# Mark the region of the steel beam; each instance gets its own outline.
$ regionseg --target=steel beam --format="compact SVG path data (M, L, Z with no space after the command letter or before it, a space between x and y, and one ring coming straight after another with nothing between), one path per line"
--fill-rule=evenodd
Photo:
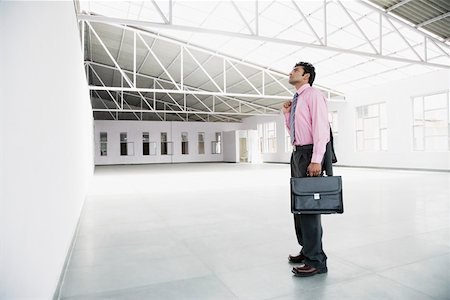
M260 105L240 99L233 98L233 97L226 93L220 94L222 93L218 93L218 96L220 96L236 102L242 102L242 103L255 106L257 108L265 108L264 106ZM205 91L198 88L184 85L186 86L185 87L184 91L180 92L181 93L188 95L192 95L197 91ZM159 79L155 77L137 73L138 76L154 80L154 83L161 81L160 82L170 83L170 81L162 79ZM115 68L111 66L106 65L94 62L87 62L89 61L85 62L87 65L93 65L114 70ZM165 92L159 89L157 89L155 85L153 88L153 93L159 92L163 93ZM265 96L255 95L258 98L265 98ZM131 71L124 69L124 72L129 73L131 73ZM157 85L161 86L160 84ZM244 94L247 95L249 94ZM155 106L154 104L153 107Z
M319 49L326 51L339 52L380 59L390 60L407 63L413 63L421 65L425 65L439 68L450 69L450 65L439 64L409 59L383 55L361 51L311 43L293 40L266 37L228 31L202 28L190 26L174 25L132 20L127 20L115 18L104 17L85 15L80 15L79 18L92 22L98 22L112 24L121 25L126 24L124 25L143 27L156 27L176 30L193 32L215 34L239 38L282 44ZM449 46L437 40L437 43L441 43L447 47ZM134 28L130 28L130 30L137 30ZM404 25L410 27L416 29L408 25ZM387 15L389 19L391 17ZM436 39L430 37L430 39Z
M158 5L155 0L151 0L153 5L158 13L166 24L167 24L171 23L169 21L162 11ZM170 1L170 5L172 4Z
M306 17L303 12L300 8L296 3L294 0L291 0L291 1L306 23L311 31L315 36L317 41L322 45L324 45L324 44L319 36L310 23Z
M121 74L122 76L130 87L134 87L132 83L128 77L121 69L117 62L112 55L97 33L89 22L87 22L88 26L90 27L91 31L95 36L100 43L107 54L111 60L117 68Z
M160 66L161 67L177 89L180 90L180 88L168 71L153 51L148 45L147 43L139 33L138 35L139 37L146 47L150 53L155 59Z
M261 95L252 94L232 93L224 93L208 91L183 91L179 90L159 89L148 88L118 87L105 87L89 85L89 89L94 90L102 90L119 91L124 90L122 91L139 92L150 92L176 94L187 94L204 95L227 96L231 97L254 98L277 99L281 100L290 99L293 97L289 96L283 96Z
M231 3L232 5L238 13L240 17L247 27L249 29L250 33L250 34L255 35L255 33L252 29L250 25L245 18L242 13L233 0L231 0Z
M369 44L376 54L379 54L377 50L370 40L352 16L341 2L342 1L337 0L337 2L352 22L357 28Z
M163 110L149 111L151 110L129 109L93 109L94 113L96 111L101 112L112 111L110 112L133 113L131 112L138 113L142 112L145 113L153 113L158 112L156 113L183 114L201 114L212 115L216 115L218 114L214 112L198 111L188 111L190 110L184 111ZM241 116L270 116L279 115L279 112L275 113L267 113L263 114L257 113L243 113L225 112L221 112L220 115Z
M431 19L425 21L416 25L415 27L418 28L425 26L442 19L450 16L450 12L446 12L448 13L442 14Z
M387 8L386 11L387 12L389 12L394 10L406 4L411 1L413 0L404 0L392 6Z

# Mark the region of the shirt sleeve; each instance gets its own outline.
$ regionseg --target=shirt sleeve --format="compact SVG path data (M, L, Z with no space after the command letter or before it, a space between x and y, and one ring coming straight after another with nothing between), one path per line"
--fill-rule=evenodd
M322 93L319 91L314 91L311 96L310 110L312 122L313 149L313 153L312 157L311 162L316 163L322 163L323 157L326 150L326 145L330 139L330 129L328 119L328 112L326 100Z
M285 124L288 130L290 130L290 112L286 112L288 113L284 113L285 120Z

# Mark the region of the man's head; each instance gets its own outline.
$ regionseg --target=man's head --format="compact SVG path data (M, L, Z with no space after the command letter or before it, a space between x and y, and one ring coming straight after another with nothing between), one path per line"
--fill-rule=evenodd
M295 86L300 86L304 84L309 83L312 87L315 77L315 69L313 65L307 62L299 62L297 63L296 63L292 71L290 72L289 77L289 83Z

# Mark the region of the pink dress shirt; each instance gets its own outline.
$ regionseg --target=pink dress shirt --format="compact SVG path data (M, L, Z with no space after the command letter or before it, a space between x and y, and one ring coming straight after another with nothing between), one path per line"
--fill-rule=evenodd
M313 153L311 162L318 163L322 163L323 157L326 150L326 145L330 139L330 129L328 119L328 111L326 99L322 93L317 89L307 84L305 84L297 90L298 96L297 104L295 114L295 140L294 145L301 145L313 144ZM290 113L285 113L285 122L288 129L290 131L289 121Z

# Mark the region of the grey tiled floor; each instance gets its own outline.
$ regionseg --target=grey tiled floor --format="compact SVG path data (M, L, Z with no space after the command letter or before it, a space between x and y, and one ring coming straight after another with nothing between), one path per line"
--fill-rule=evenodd
M289 166L280 164L251 165L247 164L179 164L161 165L97 167L93 183L80 220L79 230L61 293L62 299L191 299L196 300L219 299L375 299L450 299L450 237L449 230L450 173L336 168L335 173L343 176L345 211L343 215L323 216L324 246L328 259L329 273L308 278L296 278L291 275L292 266L287 262L287 255L298 251L289 204Z

